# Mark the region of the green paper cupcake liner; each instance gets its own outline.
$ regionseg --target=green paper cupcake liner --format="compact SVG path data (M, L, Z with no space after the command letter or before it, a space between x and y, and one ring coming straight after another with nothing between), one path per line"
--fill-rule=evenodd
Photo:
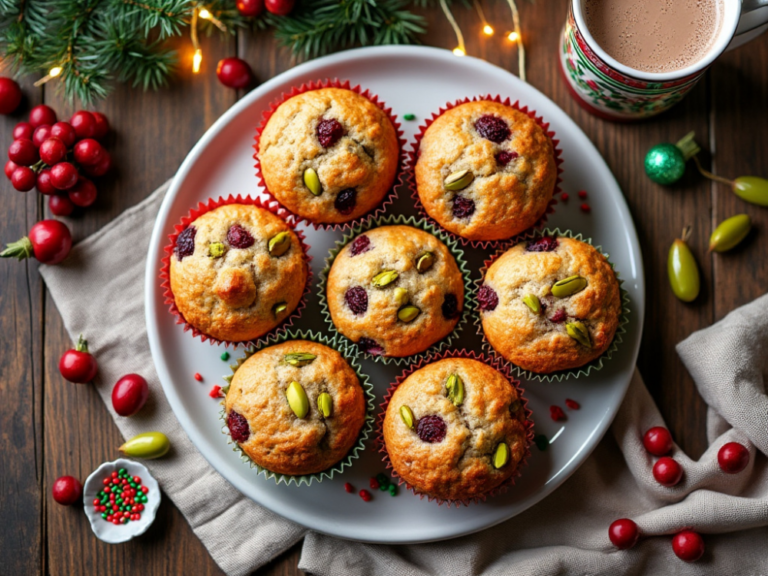
M597 358L584 365L579 367L547 374L540 374L521 368L505 358L495 350L486 337L483 329L479 305L475 307L475 323L477 327L477 333L482 337L482 348L484 352L509 364L514 375L519 378L547 382L558 382L570 377L577 378L588 375L592 372L602 369L606 361L610 360L623 341L623 336L626 332L626 325L629 321L630 305L629 293L622 288L623 282L610 259L609 255L603 251L601 246L594 246L591 239L585 238L580 234L574 234L571 230L548 229L524 233L497 250L484 264L480 271L481 277L474 282L476 292L483 285L488 268L495 260L512 247L522 242L546 236L566 237L581 241L591 245L604 257L613 270L619 283L621 298L621 313L619 317L619 325L608 349Z
M340 341L341 345L351 354L386 364L392 363L399 365L416 360L423 355L429 353L439 353L449 348L468 321L468 315L476 308L475 293L475 284L470 277L470 272L464 257L464 251L459 247L459 243L453 236L427 221L413 216L391 215L374 219L364 224L355 226L340 240L336 242L336 247L331 250L325 262L325 267L321 270L318 294L321 311L330 329ZM419 353L402 357L395 357L371 354L360 350L355 343L339 332L333 322L327 302L326 289L328 274L335 258L343 247L361 233L381 226L404 225L411 226L430 233L444 243L455 260L464 280L464 301L460 318L453 331L441 340Z
M359 457L365 448L365 443L373 430L374 414L376 407L376 398L369 377L363 373L360 364L339 342L337 337L329 337L307 330L291 330L287 332L269 337L259 346L246 349L245 355L230 366L232 374L223 377L227 384L221 391L226 397L232 378L242 364L255 353L268 347L292 340L308 340L325 345L339 352L350 365L357 375L364 392L366 400L366 418L357 441L344 458L331 467L318 473L303 475L290 475L274 472L255 463L230 436L226 421L225 399L222 399L220 417L223 423L221 431L227 438L228 444L233 445L232 450L239 453L242 461L248 464L266 478L272 479L278 484L310 485L314 481L321 482L324 478L332 479L336 473L341 473Z

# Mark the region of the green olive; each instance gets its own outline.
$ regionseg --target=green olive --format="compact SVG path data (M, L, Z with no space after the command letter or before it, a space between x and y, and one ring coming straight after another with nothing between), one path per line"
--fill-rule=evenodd
M164 456L170 449L170 443L167 437L161 432L145 432L133 437L118 448L121 452L129 456L139 458L152 459Z
M700 280L697 262L686 241L690 233L690 229L685 229L681 238L676 239L671 246L668 257L668 274L671 287L676 297L685 302L692 302L698 296L700 289Z
M742 176L734 180L733 185L733 190L736 195L748 202L762 206L768 206L768 179L752 176Z
M751 221L749 216L745 214L740 214L727 219L720 223L713 232L710 238L709 251L724 252L736 247L748 234L751 228Z

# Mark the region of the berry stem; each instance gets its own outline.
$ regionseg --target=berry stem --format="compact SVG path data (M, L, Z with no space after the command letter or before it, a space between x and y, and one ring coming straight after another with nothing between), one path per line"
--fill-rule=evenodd
M29 238L25 236L18 241L7 244L7 248L0 253L0 257L7 258L13 257L19 260L27 259L34 256L34 251L33 246Z
M84 339L82 334L80 334L79 337L78 341L76 345L75 350L79 352L83 352L87 353L88 349L87 340Z
M700 148L694 139L695 135L695 132L691 131L676 143L676 147L681 151L686 161L700 152Z
M732 187L735 185L735 182L722 177L716 175L706 170L702 167L698 157L694 154L693 159L699 172L705 177L714 181L722 183L728 185Z

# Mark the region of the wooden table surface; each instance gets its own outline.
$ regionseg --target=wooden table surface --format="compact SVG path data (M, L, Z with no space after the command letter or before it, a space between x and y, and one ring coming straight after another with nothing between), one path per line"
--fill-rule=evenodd
M520 5L527 49L529 82L560 105L584 130L604 156L624 192L638 230L647 280L647 315L638 365L678 444L695 459L706 449L706 409L673 346L692 332L712 324L737 307L765 293L768 286L768 210L744 203L726 188L703 179L690 167L682 182L666 189L653 184L643 173L643 154L655 143L674 141L692 129L701 143L711 148L713 171L729 177L768 174L768 33L742 49L724 55L680 105L657 119L630 125L611 124L587 115L569 97L556 65L559 34L566 15L567 0L551 0ZM114 459L121 437L94 389L65 382L57 371L58 358L71 344L33 261L2 260L0 272L0 573L11 575L141 574L147 576L174 574L222 574L175 507L166 498L150 531L137 541L115 547L95 539L81 510L57 506L49 495L53 480L64 473L84 478L103 461ZM189 73L191 50L186 39L179 44L183 58L180 75L169 88L153 94L123 87L95 107L108 115L114 130L108 145L117 167L101 186L98 202L82 216L68 220L76 240L94 232L168 180L206 129L242 95L217 83L214 64L221 58L235 54L250 62L259 81L264 81L294 65L287 51L277 47L270 32L201 40L205 58L200 75ZM517 54L501 34L511 23L507 3L486 1L486 15L498 30L494 38L481 37L479 17L473 10L457 7L454 12L466 36L468 52L517 73ZM694 227L690 244L702 268L702 294L693 305L684 305L673 297L665 274L669 244L689 224ZM34 192L19 194L4 180L0 218L3 242L21 238L34 222L49 214L46 200ZM724 255L707 255L708 236L716 223L739 212L751 215L757 229L740 248ZM43 102L53 106L64 119L74 110L48 86L36 88L27 80L23 87L28 100L14 117L0 117L0 147L8 149L14 124L25 118L29 107ZM430 25L423 43L453 49L456 40L438 8L423 11ZM263 575L298 575L299 544L256 573Z

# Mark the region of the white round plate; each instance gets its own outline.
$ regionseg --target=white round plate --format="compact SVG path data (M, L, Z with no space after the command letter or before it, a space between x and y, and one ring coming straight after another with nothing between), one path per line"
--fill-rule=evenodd
M279 514L314 530L349 539L382 543L411 543L446 539L486 528L516 515L551 493L579 467L602 437L614 417L632 376L640 342L644 312L644 283L641 253L632 219L618 185L599 153L577 125L547 97L506 71L483 61L434 48L393 46L351 50L315 60L296 67L259 86L231 108L207 131L182 164L160 209L151 239L146 272L146 321L153 358L168 400L188 435L206 459L242 493ZM252 157L255 129L269 103L302 82L328 78L347 79L373 91L400 117L415 113L417 121L401 121L409 146L418 125L448 101L490 93L512 98L536 110L557 134L563 154L563 189L572 195L568 204L560 204L548 224L581 232L608 251L631 299L631 320L619 350L603 369L587 378L551 383L523 382L534 416L537 434L545 434L552 442L545 453L533 446L530 461L516 485L504 494L481 504L449 510L402 490L396 498L377 491L369 504L345 492L343 484L350 481L357 489L368 488L369 478L385 469L371 441L365 454L346 473L310 486L285 486L259 476L232 451L221 431L220 404L208 396L208 390L230 370L219 357L225 348L203 343L177 325L164 304L158 275L167 239L174 226L196 203L218 196L259 193ZM317 304L316 283L329 249L342 234L306 229L312 255L315 285L308 306L295 326L327 332ZM363 361L363 368L370 376L380 398L402 368ZM567 397L580 402L581 410L568 412L568 421L558 424L549 418L549 405L563 405ZM404 189L389 213L415 213L409 194ZM458 346L481 348L471 321L463 330ZM472 277L477 278L487 252L467 250ZM580 213L576 191L588 190L591 214ZM196 371L205 376L202 385L191 378Z

